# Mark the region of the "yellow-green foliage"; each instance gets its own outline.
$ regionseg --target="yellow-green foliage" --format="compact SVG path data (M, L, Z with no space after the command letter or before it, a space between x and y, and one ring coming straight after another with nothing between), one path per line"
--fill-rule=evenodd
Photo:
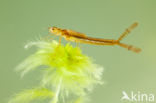
M42 69L43 77L40 84L45 87L49 88L50 87L52 91L56 91L55 94L54 98L55 103L58 101L58 97L60 92L61 97L64 98L68 97L70 94L75 95L79 97L82 97L86 95L87 91L91 91L93 86L97 84L101 83L101 77L103 69L97 65L92 63L91 59L87 56L86 56L81 52L80 48L71 46L70 44L65 45L60 45L55 41L40 41L36 42L32 42L25 46L26 48L30 47L34 45L38 47L37 51L32 55L30 56L16 68L22 72L22 76L28 72L35 69L39 69L41 65L46 67ZM78 100L74 102L78 103L81 100L75 99Z
M20 93L16 94L16 95L13 99L8 102L11 103L27 103L32 101L36 99L43 99L52 98L53 96L53 92L52 91L45 88L35 88L33 89L25 90Z

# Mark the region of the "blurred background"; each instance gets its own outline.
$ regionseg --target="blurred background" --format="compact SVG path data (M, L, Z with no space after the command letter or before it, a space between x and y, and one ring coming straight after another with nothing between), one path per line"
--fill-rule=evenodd
M121 103L122 91L126 91L128 94L132 91L136 92L141 91L139 92L149 94L151 93L156 95L156 45L156 1L154 0L76 0L16 0L0 0L0 103L6 103L13 94L18 92L24 89L31 88L38 85L40 77L39 71L35 71L30 73L23 78L20 78L20 73L15 72L15 67L28 56L33 53L35 49L24 50L24 45L30 41L35 41L39 39L48 35L48 27L54 26L64 28L72 29L80 32L85 33L89 36L102 38L113 39L117 39L124 30L131 25L135 21L139 22L139 26L134 30L122 41L123 43L132 44L141 48L142 48L142 52L138 54L131 52L117 46L92 46L94 45L81 44L81 47L84 53L94 59L94 62L104 67L105 69L103 76L104 85L100 85L95 88L93 92L88 95L91 99L91 103ZM62 42L66 43L65 40Z

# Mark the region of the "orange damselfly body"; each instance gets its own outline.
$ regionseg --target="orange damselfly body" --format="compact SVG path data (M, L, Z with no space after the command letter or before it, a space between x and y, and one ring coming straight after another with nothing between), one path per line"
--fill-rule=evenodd
M82 33L67 29L63 29L55 27L51 27L49 28L49 32L54 34L60 36L59 42L60 42L62 37L64 37L67 41L71 41L76 42L89 44L96 45L117 45L121 47L126 48L126 49L137 53L141 51L141 49L133 46L134 45L130 45L122 43L120 41L135 28L138 24L136 21L135 23L133 23L130 27L125 30L117 40L109 39L105 39L97 38L89 37L86 35Z

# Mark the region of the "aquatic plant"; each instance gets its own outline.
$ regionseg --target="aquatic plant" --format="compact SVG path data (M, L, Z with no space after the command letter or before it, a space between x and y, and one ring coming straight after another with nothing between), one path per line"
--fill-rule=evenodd
M92 91L93 87L98 84L102 84L101 78L103 70L103 68L96 64L94 64L90 58L82 53L80 48L78 47L73 47L71 44L61 45L57 42L53 40L54 41L43 41L31 42L26 45L25 48L30 48L28 47L36 46L37 47L37 51L24 60L17 68L17 70L21 72L22 77L27 73L33 70L40 69L41 69L42 79L38 87L32 88L34 89L25 90L19 93L12 98L9 102L10 103L28 103L34 100L39 99L50 99L50 103L56 103L60 102L67 103L83 103L87 100L87 96L88 92Z

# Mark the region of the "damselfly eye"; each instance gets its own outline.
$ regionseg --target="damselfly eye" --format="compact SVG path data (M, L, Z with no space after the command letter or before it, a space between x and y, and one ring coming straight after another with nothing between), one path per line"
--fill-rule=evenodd
M55 30L56 28L57 27L52 27L52 30Z

